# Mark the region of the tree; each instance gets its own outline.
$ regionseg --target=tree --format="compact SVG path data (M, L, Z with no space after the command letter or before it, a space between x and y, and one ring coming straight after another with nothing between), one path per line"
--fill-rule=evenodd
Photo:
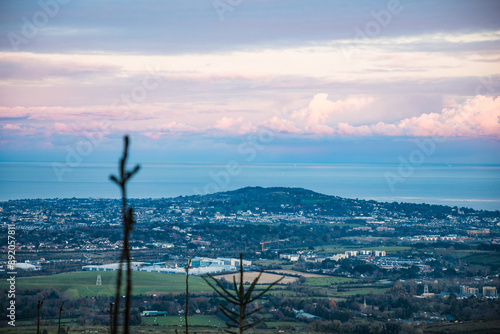
M260 311L263 308L260 308L247 312L247 307L252 303L257 300L270 290L274 285L281 281L285 277L283 277L272 283L262 292L255 297L252 298L252 293L261 276L263 271L261 271L251 284L247 291L245 291L243 273L243 255L241 252L240 257L240 281L239 286L236 282L236 277L233 275L233 281L234 293L225 288L219 281L209 274L206 275L213 280L219 288L219 289L209 281L206 277L202 276L202 277L213 290L226 301L238 307L238 313L231 310L227 305L219 304L221 312L231 320L225 324L230 328L225 330L226 332L236 334L242 334L247 330L257 326L263 322L263 318L255 322L249 320L250 316ZM232 329L238 329L238 332L231 330Z

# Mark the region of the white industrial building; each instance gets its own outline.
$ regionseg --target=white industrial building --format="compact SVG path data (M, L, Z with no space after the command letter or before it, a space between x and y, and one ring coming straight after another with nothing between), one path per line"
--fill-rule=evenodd
M37 265L34 265L30 263L17 263L13 266L17 269L20 269L28 271L37 271L41 270L41 266Z
M226 272L235 272L240 264L240 260L231 258L219 258L215 259L205 258L194 258L189 269L189 275L197 275L214 274ZM166 266L164 263L160 264L152 264L152 265L142 262L132 262L131 265L133 271L139 271L172 274L186 274L185 268L181 266ZM112 264L96 265L91 265L83 266L81 270L88 271L114 271L119 269L119 263L110 263ZM243 266L251 266L251 261L243 260ZM126 270L126 264L124 264L121 270Z
M118 270L119 266L119 263L110 263L112 264L94 265L90 265L82 266L82 270L85 271L113 271ZM140 271L140 268L146 264L145 262L131 262L131 267L133 271ZM122 270L127 270L127 266L126 263L123 263L122 268Z

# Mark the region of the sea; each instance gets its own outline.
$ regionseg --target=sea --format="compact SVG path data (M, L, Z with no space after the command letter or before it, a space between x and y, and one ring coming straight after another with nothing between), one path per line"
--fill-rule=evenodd
M223 164L181 163L143 163L139 172L129 183L128 192L129 198L163 198L228 191L250 186L273 187L298 187L312 190L320 193L348 198L369 199L385 202L403 202L437 204L471 208L479 210L500 210L500 165L470 165L424 164L417 166L404 166L400 164L373 164L327 163L323 164L263 163L242 164L234 163ZM118 172L116 164L106 163L83 163L68 165L34 162L0 162L0 201L20 199L51 198L120 198L119 188L109 180L109 176Z

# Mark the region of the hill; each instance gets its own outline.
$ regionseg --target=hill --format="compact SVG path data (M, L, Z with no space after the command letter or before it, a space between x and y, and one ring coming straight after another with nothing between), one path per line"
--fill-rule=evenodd
M464 214L480 214L487 217L498 217L500 212L482 211L466 208L460 208L441 205L390 202L380 202L372 200L350 199L327 195L301 188L269 187L246 187L237 190L205 195L183 196L172 199L176 202L183 202L188 201L200 208L209 208L225 214L248 210L253 211L257 208L268 213L295 213L301 211L305 213L310 213L341 217L364 216L378 215L383 212L387 212L408 217L416 216L420 218L437 219L443 219L449 216L455 216L460 212Z

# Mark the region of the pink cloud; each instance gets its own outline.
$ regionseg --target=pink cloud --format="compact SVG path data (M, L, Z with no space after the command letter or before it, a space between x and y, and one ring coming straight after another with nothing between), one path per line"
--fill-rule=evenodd
M157 127L150 127L151 131L146 131L141 133L145 136L151 139L158 140L162 138L163 136L168 135L184 134L191 133L196 133L200 131L200 130L192 126L188 125L184 123L179 123L175 121L163 124Z
M328 94L320 93L322 94L316 94L310 102L306 110L306 126L313 126L325 123L330 115L335 113L339 113L351 110L356 110L360 109L373 101L375 99L368 97L353 97L343 100L332 101L328 99Z
M335 133L335 130L332 128L326 125L320 124L316 125L314 125L309 128L308 131L310 133L318 135L330 135Z
M218 129L223 130L230 128L237 124L242 122L244 118L240 117L236 119L227 117L223 117L217 121L214 127L214 128Z
M336 131L329 125L327 125L330 116L334 114L340 114L352 111L356 111L365 107L374 101L374 98L370 97L350 97L343 100L339 99L334 101L328 99L328 94L324 93L320 93L315 95L306 107L297 110L292 113L290 120L295 123L297 127L301 127L301 132L322 135L332 134Z
M67 120L80 121L105 120L118 120L125 119L130 120L151 118L163 110L161 107L141 106L141 113L128 109L127 106L120 102L115 105L93 105L82 107L42 106L44 107L23 107L19 106L13 107L0 107L0 118L26 118L30 120L45 121L60 121Z
M197 128L185 124L185 123L174 121L158 126L160 127L157 128L163 131L188 132L192 132L197 131Z
M293 133L297 134L302 132L301 130L296 127L293 121L285 119L280 118L276 116L273 116L270 120L266 121L263 125L271 130L276 132L289 133Z
M352 126L346 123L339 123L338 125L338 129L337 133L341 135L356 135L361 136L373 134L369 126L365 125L359 126Z
M417 117L402 120L398 125L406 134L416 136L493 136L500 137L500 97L495 98L484 96L477 96L453 108L445 108L439 113L435 113L423 114Z
M387 124L383 122L379 122L374 125L370 125L368 128L371 132L372 133L378 135L402 135L404 134L401 128L394 124ZM366 128L364 128L364 131L366 131Z
M33 54L21 53L0 53L0 73L3 79L28 80L32 81L43 80L49 77L60 77L77 78L93 76L94 77L100 77L113 74L120 71L123 68L120 66L92 63L82 59L78 60L69 57L65 59L51 60L47 57L40 58Z
M13 131L16 136L29 136L34 135L41 132L40 130L35 128L29 127L23 127L9 123L4 125L4 126L0 129L8 131L12 133Z
M252 122L248 122L241 125L239 130L238 133L242 135L256 132L258 129L257 125L256 127Z
M7 124L3 126L3 129L10 130L21 130L21 127L20 127L16 125L11 124Z
M2 107L4 106L0 107L0 118L22 118L27 117L29 116L29 112L28 108L24 107L18 107L20 106L14 107Z
M460 103L444 99L441 111L427 113L390 122L367 121L362 122L355 116L371 110L374 97L351 97L341 100L330 101L327 94L316 94L299 108L294 107L289 114L283 113L258 119L250 114L232 118L228 113L217 112L212 114L194 111L190 114L177 110L175 106L162 104L144 106L140 112L129 112L131 118L120 118L123 114L123 109L98 105L74 108L64 107L0 107L0 118L24 118L23 124L11 121L0 128L6 136L10 134L40 136L48 138L54 135L84 135L91 134L103 136L113 133L136 133L157 140L167 135L184 135L191 134L224 136L238 134L243 135L257 131L261 126L273 131L294 136L306 135L329 136L337 134L363 136L371 135L386 136L467 136L471 137L486 136L500 137L500 97L477 96ZM358 120L356 125L352 125L354 119ZM146 109L146 118L142 110ZM395 107L388 111L394 112Z
M95 121L88 123L74 123L66 124L68 123L55 122L52 128L53 132L64 134L71 134L84 135L93 132L101 132L107 134L113 129L111 123L107 123Z
M335 114L339 114L362 109L374 101L373 97L350 97L344 100L339 99L335 101L328 100L328 94L322 93L314 95L306 107L300 108L292 112L288 118L284 117L273 116L270 120L266 121L263 125L274 131L287 133L298 134L327 135L333 135L336 131L331 124L327 124L331 115Z
M378 135L397 136L401 135L414 136L466 136L470 137L489 136L500 137L500 97L477 96L467 100L462 104L457 104L451 108L444 108L438 113L425 113L421 115L401 120L397 123L393 124L381 122L373 125L352 126L346 123L338 123L338 133L349 135L370 135L374 134Z
M69 127L66 124L57 122L55 123L54 124L54 130L57 132L67 132L69 131Z
M166 134L159 132L146 132L142 134L148 138L155 140L157 140L161 139L162 136Z

